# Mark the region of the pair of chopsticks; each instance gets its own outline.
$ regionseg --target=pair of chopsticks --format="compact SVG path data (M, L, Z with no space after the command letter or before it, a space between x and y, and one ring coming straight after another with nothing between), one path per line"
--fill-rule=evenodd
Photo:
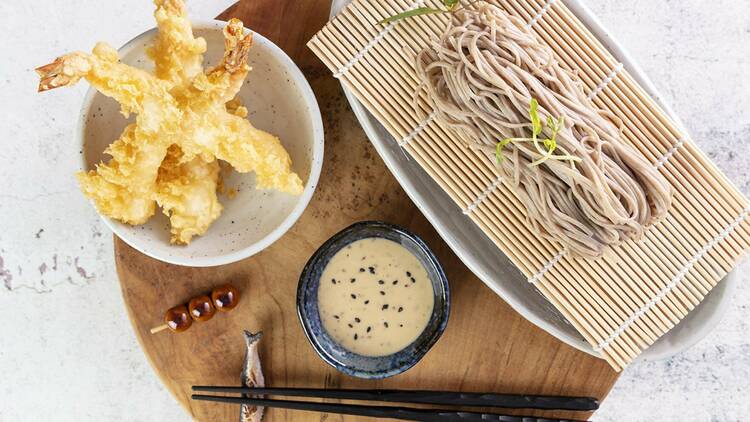
M432 422L455 421L544 422L561 422L561 419L509 415L436 409L427 409L389 406L376 406L267 399L247 396L275 395L293 397L301 397L420 404L432 404L446 406L513 408L552 410L591 411L598 409L598 400L590 397L577 397L449 392L431 391L379 390L344 390L281 388L253 388L239 387L193 386L193 392L240 393L241 397L220 396L193 394L191 399L198 400L257 406L383 418Z

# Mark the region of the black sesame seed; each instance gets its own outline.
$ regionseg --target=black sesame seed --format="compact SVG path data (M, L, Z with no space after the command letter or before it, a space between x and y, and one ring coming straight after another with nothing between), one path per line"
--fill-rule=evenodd
M360 318L356 317L354 318L356 323L360 323L361 322Z
M389 326L388 322L384 322L385 329L386 328L390 327Z
M356 294L351 294L351 298L354 299L356 299L357 295L356 297Z
M385 292L384 291L380 291L381 296L382 295L385 295Z
M403 327L403 324L399 324L399 327Z
M411 279L410 279L412 283L415 283L416 282L415 278L411 277Z
M365 300L364 303L365 305L369 304L370 301L369 300Z
M399 307L398 310L398 312L402 312L403 311L403 307Z
M341 318L337 315L333 315L334 318L338 320L339 319Z
M389 305L387 304L385 304L382 306L382 310L385 310L389 308Z
M412 275L408 270L406 273L407 277L411 277Z
M331 279L332 284L336 285L334 284L336 284L336 280L335 279Z
M365 269L364 268L360 268L359 271L360 272L365 272Z
M375 274L375 270L374 267L370 266L372 267L368 267L368 269L371 274Z
M351 278L350 281L350 283L355 283L356 281L356 279L355 278Z
M358 334L355 333L354 336L354 340L357 340L358 338Z
M382 285L386 283L382 280L378 280L378 282L381 286Z
M368 326L366 330L366 331L368 334L371 330L371 326Z
M394 285L398 284L398 280L395 280L391 283Z
M351 328L353 328L353 326L350 322L349 324L346 324Z

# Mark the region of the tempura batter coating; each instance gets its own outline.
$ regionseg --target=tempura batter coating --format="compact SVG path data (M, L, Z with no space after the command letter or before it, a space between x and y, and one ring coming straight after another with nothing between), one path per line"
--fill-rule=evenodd
M219 175L219 166L218 161L206 162L200 157L196 157L187 162L182 162L183 154L178 145L172 145L169 149L167 155L160 168L158 180L158 202L165 214L169 216L173 243L184 244L189 243L193 236L204 234L215 219L219 217L223 208L217 199L216 192Z
M155 76L176 85L181 85L189 81L196 75L203 72L202 62L206 47L206 41L201 37L197 38L193 36L191 24L187 17L183 1L177 0L155 0L156 10L154 14L157 24L158 32L153 45L147 49L147 54L155 62Z

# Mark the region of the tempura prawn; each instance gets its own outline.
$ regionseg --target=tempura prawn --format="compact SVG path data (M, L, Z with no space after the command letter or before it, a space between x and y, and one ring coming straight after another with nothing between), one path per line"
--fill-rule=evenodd
M106 149L104 153L113 156L106 164L102 162L89 172L81 172L77 176L83 192L92 199L99 212L129 224L143 224L154 214L155 184L159 167L179 128L182 112L169 92L170 85L145 71L120 63L115 49L104 43L98 43L91 54L75 52L57 58L54 62L36 69L40 76L39 90L43 91L73 84L84 78L101 93L118 101L123 114L137 113L136 122L126 128L121 137Z
M217 192L219 176L219 164L213 157L195 157L188 160L177 144L170 146L166 156L160 167L155 198L163 213L170 218L171 243L188 244L194 236L204 234L212 223L219 217L223 207L218 201ZM155 0L156 10L154 14L157 24L158 32L153 45L147 51L155 66L155 76L171 84L171 89L177 87L181 89L190 84L195 75L203 73L202 65L206 44L204 38L194 37L183 2L175 0Z
M185 128L185 133L191 133L180 146L188 157L201 154L214 156L227 162L239 172L255 171L258 188L273 189L292 194L300 194L303 189L302 181L291 169L291 159L277 137L252 126L248 120L227 112L224 104L232 99L240 89L249 69L247 58L252 41L252 34L244 35L244 29L241 21L232 18L224 29L225 41L225 52L221 63L204 75L197 75L188 89L174 94L180 103L189 105L184 110L203 116L201 127Z

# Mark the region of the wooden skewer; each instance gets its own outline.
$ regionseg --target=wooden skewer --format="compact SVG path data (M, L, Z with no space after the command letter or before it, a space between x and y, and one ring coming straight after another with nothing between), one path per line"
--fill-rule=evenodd
M151 334L155 334L169 328L167 324L164 324L157 326L150 329L150 332Z

